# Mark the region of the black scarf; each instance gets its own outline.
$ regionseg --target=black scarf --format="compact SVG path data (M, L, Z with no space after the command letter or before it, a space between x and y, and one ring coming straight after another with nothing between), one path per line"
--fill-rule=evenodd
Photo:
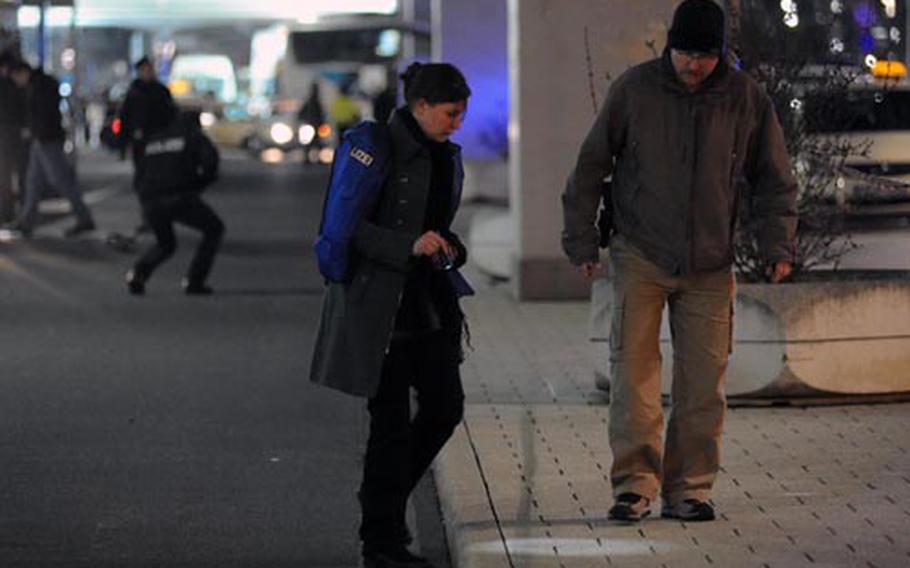
M457 299L445 274L434 267L432 259L420 257L412 260L395 325L396 336L401 337L441 330L461 330L461 313L457 306ZM428 150L431 160L430 185L423 225L424 231L446 232L454 188L454 162L448 143L429 140L408 108L402 108L397 112L413 137Z

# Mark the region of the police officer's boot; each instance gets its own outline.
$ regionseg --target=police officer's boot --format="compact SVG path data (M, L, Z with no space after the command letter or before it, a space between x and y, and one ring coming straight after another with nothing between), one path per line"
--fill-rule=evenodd
M138 273L135 269L131 269L126 274L125 279L129 293L135 295L145 295L145 278Z

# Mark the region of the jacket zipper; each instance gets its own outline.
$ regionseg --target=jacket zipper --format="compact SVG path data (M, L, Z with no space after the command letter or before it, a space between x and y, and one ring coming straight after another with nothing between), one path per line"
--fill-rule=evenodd
M697 171L697 162L698 134L696 126L696 107L694 103L694 96L690 95L688 99L690 127L692 132L691 147L689 152L690 166L689 195L687 216L686 239L686 252L684 264L679 271L683 274L687 274L695 269L694 231L694 217L695 209L694 204L696 175Z

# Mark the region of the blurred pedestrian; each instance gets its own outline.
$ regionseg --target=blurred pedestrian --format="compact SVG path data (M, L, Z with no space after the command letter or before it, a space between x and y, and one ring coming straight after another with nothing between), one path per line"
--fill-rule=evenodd
M361 120L361 115L360 108L353 95L354 86L352 82L348 81L342 85L342 87L332 103L330 110L330 116L340 138L347 129L356 124Z
M22 131L24 127L25 106L23 94L10 77L10 72L17 60L10 52L0 53L0 227L14 222L16 209L15 180L18 172L22 141Z
M310 124L314 129L318 129L325 121L325 114L323 109L320 88L318 82L314 82L311 86L310 92L307 98L304 102L298 114L298 119L302 122Z
M311 128L311 138L308 142L302 137L301 142L306 147L305 162L309 163L318 161L318 153L324 146L324 138L322 126L325 124L325 115L318 81L314 81L311 86L310 92L307 98L304 102L298 114L298 120L304 125Z
M613 83L605 103L584 142L563 197L565 223L562 241L568 257L587 278L597 269L599 258L596 213L602 197L613 213L607 225L615 224L616 234L610 242L614 298L610 359L612 363L609 436L613 455L611 478L615 502L608 517L623 521L638 521L650 514L650 505L661 493L662 516L689 521L713 521L716 512L709 500L720 465L721 436L726 407L724 379L732 342L732 320L735 291L731 266L734 258L733 235L738 209L738 180L750 183L756 215L764 220L761 241L765 256L774 267L771 280L778 283L790 273L796 223L796 185L781 129L768 96L753 79L724 62L724 13L713 0L686 0L677 6L663 56L629 69ZM661 397L659 330L664 305L668 305L673 349L672 408L665 439ZM605 189L604 180L611 176L613 182Z
M395 85L391 84L374 95L371 100L373 116L376 121L384 123L388 121L397 104L397 93Z
M203 235L183 283L184 292L189 295L210 295L213 291L207 281L225 230L222 220L200 197L200 193L217 178L219 160L218 151L201 130L197 113L189 113L179 116L175 113L167 126L145 138L145 166L138 181L138 192L144 215L157 241L139 259L126 276L128 291L136 296L144 294L147 281L158 266L172 256L177 246L173 223L179 223L200 231Z
M106 103L103 92L90 98L87 104L85 115L87 126L87 136L90 148L96 149L101 146L101 135L104 128L104 123L106 116Z
M17 62L12 68L11 76L15 84L25 91L26 111L26 123L32 137L25 183L25 197L22 209L16 222L16 227L26 239L31 236L36 220L40 199L48 186L69 200L77 222L64 231L65 236L72 237L95 229L95 223L76 186L75 170L64 151L65 133L62 125L60 86L57 80L40 69L33 69L25 62Z
M152 61L147 57L143 57L135 63L136 77L131 83L120 111L122 143L131 147L134 168L133 187L138 190L139 181L142 176L144 150L147 138L169 126L178 109L168 88L159 81Z
M450 228L461 197L462 166L460 149L448 138L461 127L470 91L463 75L452 64L412 64L403 75L406 105L393 113L387 129L393 151L378 203L360 219L351 241L353 274L348 282L328 282L311 371L311 380L368 399L370 430L359 497L363 515L359 531L365 568L428 567L430 563L406 549L411 539L404 516L408 497L462 418L464 397L459 371L463 322L459 301L467 286L456 270L466 262L466 249ZM350 155L365 168L376 167L372 144L350 149ZM418 410L412 419L410 403L412 386L417 392ZM336 170L333 175L345 181L346 172Z

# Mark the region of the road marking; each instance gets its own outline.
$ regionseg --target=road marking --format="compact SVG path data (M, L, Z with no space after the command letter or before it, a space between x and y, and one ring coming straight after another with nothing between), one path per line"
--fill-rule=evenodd
M93 205L101 202L121 192L122 188L122 184L113 184L98 189L85 192L82 196L86 205ZM39 205L38 209L40 213L49 214L57 214L62 215L70 213L72 210L69 200L62 197L42 201Z

